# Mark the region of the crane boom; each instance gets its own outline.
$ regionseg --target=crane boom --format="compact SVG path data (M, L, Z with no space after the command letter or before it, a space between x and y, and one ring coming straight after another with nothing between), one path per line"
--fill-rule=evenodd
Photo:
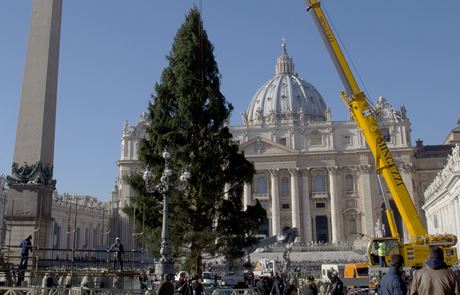
M313 11L312 15L315 23L327 48L345 88L345 92L341 92L340 96L351 113L356 123L360 129L374 157L377 172L383 177L390 191L394 201L411 238L414 239L428 235L427 231L421 220L396 164L377 123L376 117L365 95L360 89L331 28L321 8L319 1L315 0L304 0L307 5L307 11Z

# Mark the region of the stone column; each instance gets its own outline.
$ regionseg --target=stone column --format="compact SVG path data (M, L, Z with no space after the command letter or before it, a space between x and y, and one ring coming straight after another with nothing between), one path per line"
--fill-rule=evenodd
M51 237L51 223L52 193L56 184L53 177L55 129L57 88L62 0L34 0L33 4L28 46L18 120L12 172L8 179L8 183L11 189L8 196L9 200L9 205L6 216L8 226L11 233L11 245L17 245L29 234L33 234L33 245L42 248L47 247ZM47 257L43 251L34 251L32 255L41 258Z
M299 188L298 178L298 174L299 168L294 168L296 169L289 169L289 171L291 175L291 203L292 209L291 207L292 217L292 227L294 227L300 230L300 210L299 193L298 186Z
M402 179L406 186L408 192L410 196L418 214L422 223L426 226L426 220L424 211L421 208L421 203L418 194L414 193L414 187L412 179L412 175L414 175L415 171L413 165L410 163L406 164L401 164L398 168L402 177ZM403 235L404 241L409 241L411 238L409 234L406 226L404 222L402 222L403 228Z
M272 202L271 206L272 220L272 235L274 235L280 233L281 224L280 221L280 215L279 192L279 170L277 169L273 169L269 171L271 176L271 198Z
M453 205L454 209L455 217L455 227L456 229L455 234L458 238L460 235L460 219L459 212L460 214L459 199L457 195L454 199ZM460 246L458 242L457 244L457 252L458 254L460 250Z
M246 182L244 184L243 201L243 210L247 210L246 209L248 205L252 205L251 188L251 184Z
M374 215L373 217L374 212L372 198L371 183L369 171L370 167L369 165L362 165L358 167L360 189L359 194L360 192L360 198L363 204L363 211L362 213L363 217L361 221L363 232L365 234L372 237L375 236L374 227L375 222L374 221ZM386 232L389 233L390 229L385 227Z
M341 235L340 230L340 226L339 222L343 222L343 218L341 218L340 209L338 205L338 199L337 190L338 192L337 183L337 171L338 171L337 167L327 167L329 174L330 192L331 222L332 238L332 242L336 242L340 240Z
M310 200L309 177L309 171L307 168L306 170L302 170L302 191L303 219L303 241L312 241L312 219L310 205Z

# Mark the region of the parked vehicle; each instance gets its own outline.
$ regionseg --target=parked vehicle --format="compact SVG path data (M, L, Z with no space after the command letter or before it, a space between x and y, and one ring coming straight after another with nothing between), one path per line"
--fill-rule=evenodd
M203 285L208 285L217 284L217 281L221 278L215 274L211 272L203 272L202 275L202 281Z
M244 276L242 272L236 271L238 272L228 272L224 275L222 277L220 281L220 285L223 286L235 286L240 284L244 284Z
M367 288L369 281L369 266L364 263L350 263L346 264L323 264L321 267L321 277L323 282L329 283L330 281L327 274L328 271L337 271L338 274L344 285L347 289L362 288Z

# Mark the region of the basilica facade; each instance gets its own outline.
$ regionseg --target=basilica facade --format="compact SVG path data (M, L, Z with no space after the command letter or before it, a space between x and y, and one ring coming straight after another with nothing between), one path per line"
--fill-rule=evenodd
M360 131L353 121L333 121L331 112L320 93L311 84L304 80L296 73L294 63L283 44L281 55L277 58L274 77L261 86L252 99L246 111L242 115L242 126L232 126L232 134L247 158L254 163L257 172L252 183L246 184L244 190L244 204L252 204L257 198L268 211L267 235L277 234L284 226L297 227L300 231L300 241L318 241L333 242L356 239L364 235L373 236L375 224L382 216L383 201L380 191L373 158ZM392 107L385 98L380 97L375 106L382 132L389 147L392 151L411 196L414 196L413 171L414 161L410 133L410 123L404 107L398 110Z
M256 171L253 182L244 184L243 205L253 204L258 200L267 211L268 219L261 229L261 233L270 236L278 233L286 226L299 228L299 242L318 241L329 242L348 241L375 235L375 226L380 219L385 223L384 207L373 158L361 133L354 121L333 121L331 110L317 89L296 72L293 60L288 54L285 43L276 62L274 76L257 90L242 117L242 124L230 127L235 142L239 144L247 159L254 163ZM429 161L424 167L417 169L416 148L411 145L410 121L403 106L397 109L381 96L374 105L381 130L398 166L402 176L417 208L422 216L423 192L422 187L426 188L442 166L437 163L445 161L446 154L434 163ZM135 125L125 123L121 140L121 155L118 163L119 175L113 195L120 208L129 206L131 198L137 193L127 184L126 176L140 170L137 154L140 141L144 135L147 120L144 113ZM407 238L400 218L396 213L397 222L401 233ZM384 184L383 191L392 199Z

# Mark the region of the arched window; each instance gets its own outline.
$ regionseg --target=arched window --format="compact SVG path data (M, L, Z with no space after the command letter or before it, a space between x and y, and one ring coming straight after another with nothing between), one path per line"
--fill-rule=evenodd
M348 212L348 213L344 215L345 231L345 236L346 240L353 240L356 238L358 231L358 226L359 214L355 212Z
M316 175L314 178L313 187L313 191L316 192L326 192L326 180L324 175Z
M259 194L264 194L268 193L268 187L267 178L264 174L263 176L258 176L256 179L256 193Z
M53 243L53 247L57 248L61 247L60 246L61 228L62 227L55 223L54 226L54 234L53 239L54 239Z
M281 180L281 196L288 196L289 194L289 181L288 177L282 177Z
M354 188L354 179L352 175L349 174L345 176L345 189L346 193L351 193L355 191Z

